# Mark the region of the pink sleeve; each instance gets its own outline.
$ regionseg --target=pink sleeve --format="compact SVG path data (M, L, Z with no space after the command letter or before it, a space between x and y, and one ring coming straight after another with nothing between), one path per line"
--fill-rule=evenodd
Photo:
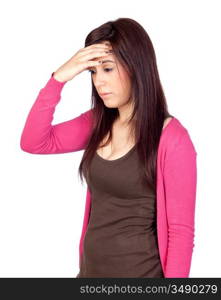
M195 205L196 195L197 173L197 153L191 140L188 131L187 131L179 137L178 141L167 150L165 159L164 176L164 182L166 198L166 204L168 223L168 248L166 265L166 269L165 273L166 277L188 277L189 275L190 268L194 243L194 225Z
M52 125L54 111L56 106L60 100L62 89L66 82L59 82L54 78L52 73L51 77L46 84L44 88L41 89L34 103L31 108L26 120L21 136L20 142L20 146L23 151L35 154L53 154L71 152L82 150L85 148L87 142L91 132L92 123L92 110L88 110L75 118L58 124Z

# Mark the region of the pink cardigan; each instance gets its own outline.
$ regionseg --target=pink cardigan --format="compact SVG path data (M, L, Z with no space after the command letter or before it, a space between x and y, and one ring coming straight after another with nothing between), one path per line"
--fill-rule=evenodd
M178 119L174 117L166 126L162 132L158 149L157 158L157 231L160 258L165 278L170 277L188 277L189 275L194 244L194 227L195 207L197 176L197 167L196 163L197 153L186 128L182 125ZM55 108L60 100L62 88L67 82L60 82L55 79L52 73L50 78L43 89L41 89L28 115L21 137L20 146L23 151L34 154L55 154L79 151L84 149L91 131L92 110L89 110L72 119L59 124L51 125ZM82 255L84 238L89 220L91 197L87 187L84 216L79 247L79 266L80 264Z

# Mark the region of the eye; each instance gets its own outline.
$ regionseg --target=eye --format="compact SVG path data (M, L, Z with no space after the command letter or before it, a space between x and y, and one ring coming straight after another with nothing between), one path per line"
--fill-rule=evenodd
M109 72L112 71L112 68L105 68L105 70L104 68L105 72ZM96 73L92 70L88 70L88 72L90 72L92 74Z
M113 69L111 68L106 68L104 70L107 72L109 72Z

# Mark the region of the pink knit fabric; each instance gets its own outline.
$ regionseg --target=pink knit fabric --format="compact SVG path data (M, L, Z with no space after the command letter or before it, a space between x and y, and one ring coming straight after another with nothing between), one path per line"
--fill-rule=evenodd
M161 136L157 156L157 230L159 253L165 278L185 277L189 277L193 249L194 247L194 232L195 228L194 224L197 178L197 154L187 129L182 125L178 119L174 117L163 130ZM60 82L55 79L52 73L50 78L43 89L41 89L34 103L31 108L21 135L20 146L23 151L34 154L57 154L84 150L91 132L92 124L92 110L89 110L70 120L55 125L51 125L55 108L60 100L62 88L67 82ZM80 264L82 255L84 238L89 220L91 201L89 189L87 188L83 223L79 247L79 266Z

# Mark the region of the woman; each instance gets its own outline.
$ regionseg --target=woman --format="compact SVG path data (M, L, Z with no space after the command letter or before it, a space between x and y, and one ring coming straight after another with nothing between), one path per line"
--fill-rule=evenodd
M27 152L41 154L62 153L85 150L79 168L80 180L84 177L88 184L83 225L79 247L79 261L80 271L76 277L188 277L194 243L194 223L196 188L196 152L187 130L178 119L169 114L165 97L158 73L154 48L148 35L141 25L129 18L120 18L114 21L105 23L88 34L85 43L85 48L81 49L65 63L54 72L44 88L40 92L26 120L21 139L21 149ZM60 94L65 83L84 70L91 72L92 88L92 96L91 109L71 120L51 126L55 108L60 99Z

